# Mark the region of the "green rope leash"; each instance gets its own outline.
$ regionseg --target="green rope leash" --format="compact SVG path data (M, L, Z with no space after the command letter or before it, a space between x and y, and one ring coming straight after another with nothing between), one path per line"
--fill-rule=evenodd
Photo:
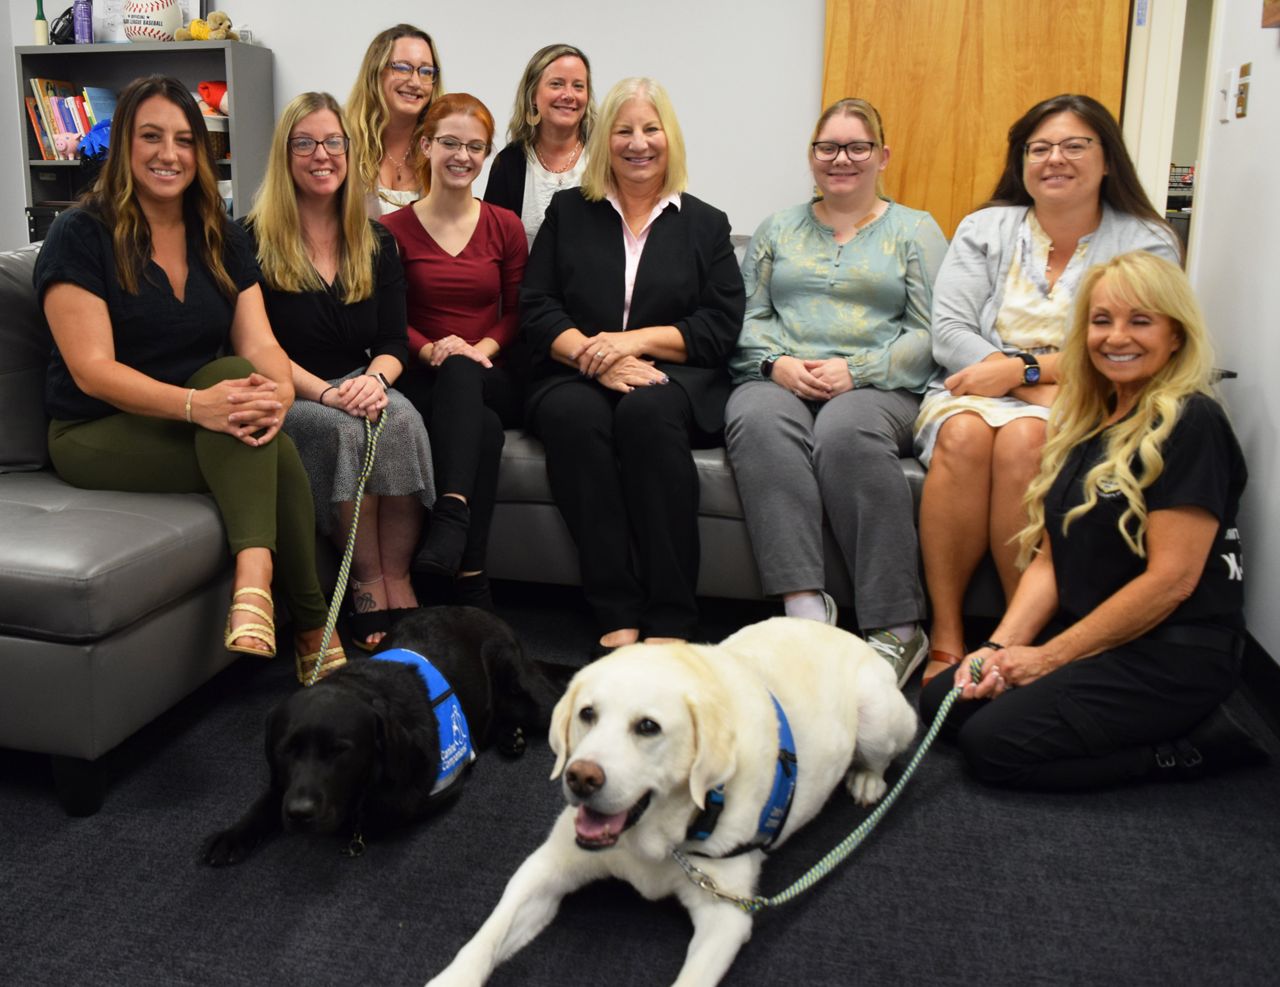
M382 410L376 426L372 426L368 418L364 419L366 447L355 495L352 519L325 625L323 636L314 666L304 687L313 686L317 680L334 631L349 578L364 491L372 472L378 439L389 416L389 407Z
M773 896L742 897L720 890L712 877L695 865L680 850L673 850L672 855L693 884L723 900L730 901L749 914L754 914L768 907L774 907L787 903L811 888L828 875L854 851L870 834L899 796L938 734L951 708L963 691L957 686L948 693L938 710L933 722L898 781L872 812L854 831L790 886ZM975 657L970 664L971 679L975 682L980 680L983 661Z

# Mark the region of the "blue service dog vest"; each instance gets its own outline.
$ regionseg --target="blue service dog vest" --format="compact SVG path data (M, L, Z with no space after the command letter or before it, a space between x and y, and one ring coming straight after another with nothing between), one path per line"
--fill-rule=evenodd
M432 796L442 792L460 778L464 768L476 759L476 752L470 736L469 726L458 698L441 672L424 656L403 647L371 655L372 659L397 662L414 668L425 683L431 703L436 714L440 753L439 773L431 791Z

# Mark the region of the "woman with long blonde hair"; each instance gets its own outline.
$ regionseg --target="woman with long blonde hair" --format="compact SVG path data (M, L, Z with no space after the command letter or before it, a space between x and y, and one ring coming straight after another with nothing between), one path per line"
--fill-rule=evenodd
M346 106L346 118L350 128L351 156L355 182L365 196L365 206L371 218L389 212L415 201L423 193L418 181L421 124L434 99L444 92L439 55L431 35L416 27L402 22L377 34L368 46Z
M1244 637L1242 553L1236 515L1247 476L1242 452L1224 412L1211 393L1212 352L1202 315L1183 271L1165 259L1141 251L1123 254L1090 269L1082 278L1072 324L1059 357L1060 391L1051 411L1040 471L1027 492L1029 522L1019 535L1020 558L1027 567L1007 611L989 640L957 667L943 673L922 693L922 714L930 718L953 686L962 689L960 712L948 721L976 777L991 784L1054 789L1088 788L1148 778L1188 777L1257 758L1260 750L1220 706L1236 685ZM973 659L981 660L980 677L970 671Z
M411 404L392 387L408 362L403 271L392 238L365 214L363 197L348 168L349 140L341 109L331 94L310 92L298 96L285 107L275 130L263 184L245 224L256 243L268 313L288 356L297 401L285 424L305 464L316 506L318 526L341 550L350 530L366 444L365 423L388 413L361 506L352 569L352 599L347 626L359 647L373 648L390 627L390 612L418 606L410 578L410 564L422 526L425 508L433 502L432 463L425 428Z

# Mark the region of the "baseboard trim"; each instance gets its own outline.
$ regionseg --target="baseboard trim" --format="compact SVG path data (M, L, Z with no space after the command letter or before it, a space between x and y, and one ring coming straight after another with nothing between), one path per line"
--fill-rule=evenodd
M1251 634L1245 633L1246 642L1242 665L1242 682L1243 690L1256 712L1267 724L1273 734L1280 738L1280 666L1257 641Z

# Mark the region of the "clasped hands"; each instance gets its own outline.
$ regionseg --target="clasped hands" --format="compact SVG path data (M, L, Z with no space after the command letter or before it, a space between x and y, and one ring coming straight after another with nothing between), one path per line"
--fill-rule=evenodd
M376 422L381 412L388 404L387 393L380 380L372 374L366 373L344 380L338 385L334 385L321 394L320 400L325 406L344 411L354 417L366 418L372 422Z
M644 358L638 347L639 335L623 332L601 332L587 338L571 357L572 362L583 375L593 378L604 387L627 394L636 388L669 383L669 378L648 359Z
M255 372L247 377L223 380L207 388L196 390L191 396L191 421L208 430L230 434L251 447L264 445L273 439L282 425L288 406L278 395L279 386L274 380Z
M1045 646L1011 645L1000 649L988 647L979 648L966 656L957 668L953 681L954 686L962 689L960 700L993 699L1013 688L1028 685L1061 665ZM976 657L982 660L981 677L975 682L972 677L971 664Z
M783 356L776 359L770 379L799 398L812 401L825 401L854 388L854 381L847 361L840 357L807 360L791 356Z
M438 368L448 358L455 355L464 356L490 369L493 365L492 361L473 345L456 335L449 335L432 343L429 347L424 347L418 356L431 366Z

